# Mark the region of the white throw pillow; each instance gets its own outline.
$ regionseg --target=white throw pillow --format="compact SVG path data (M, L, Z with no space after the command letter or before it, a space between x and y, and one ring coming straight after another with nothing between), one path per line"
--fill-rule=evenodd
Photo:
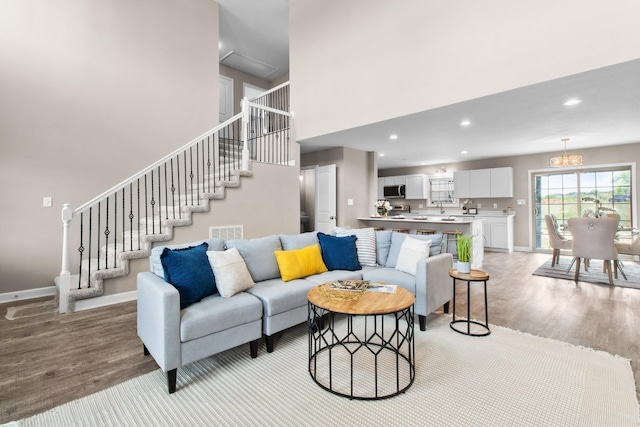
M406 237L402 245L398 256L398 260L395 269L411 274L415 276L417 268L417 262L429 256L429 251L431 243L431 240L421 240L410 237Z
M376 257L376 236L374 228L354 229L350 229L337 227L335 230L336 237L343 237L353 235L357 237L356 243L357 255L359 263L364 266L377 266Z
M217 290L222 297L228 298L242 291L249 289L255 285L244 261L237 248L232 248L225 251L208 251L207 256L214 274Z

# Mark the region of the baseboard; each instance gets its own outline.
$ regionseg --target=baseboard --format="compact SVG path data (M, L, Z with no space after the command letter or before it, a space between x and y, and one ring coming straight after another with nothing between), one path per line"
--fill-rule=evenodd
M9 292L0 294L0 303L5 303L15 301L19 301L43 297L55 296L57 290L55 286L50 286L48 287L38 288L19 291Z
M80 311L92 309L105 306L112 305L125 302L133 301L137 299L137 291L129 291L131 292L126 292L87 299L83 300L79 300L75 302L74 311Z

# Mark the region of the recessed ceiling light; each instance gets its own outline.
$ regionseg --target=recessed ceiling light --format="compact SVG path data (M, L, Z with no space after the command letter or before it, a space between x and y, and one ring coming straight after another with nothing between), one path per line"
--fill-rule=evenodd
M462 126L468 126L472 123L468 120L464 120L459 124Z
M391 134L389 138L389 139L393 140L397 140L398 139L398 135L394 134Z
M466 154L469 152L465 150L460 152L462 153L460 154Z
M582 102L582 100L578 99L569 99L562 105L567 106L571 106L576 105Z
M383 157L386 155L383 153L379 153L379 157Z

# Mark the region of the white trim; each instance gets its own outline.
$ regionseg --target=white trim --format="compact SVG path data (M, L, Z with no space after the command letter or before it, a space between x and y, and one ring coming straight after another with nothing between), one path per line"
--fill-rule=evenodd
M74 311L76 312L112 305L137 300L137 291L130 291L116 294L75 301Z
M13 301L19 301L43 297L55 296L57 291L56 286L47 287L25 290L4 293L0 294L0 303L5 303Z

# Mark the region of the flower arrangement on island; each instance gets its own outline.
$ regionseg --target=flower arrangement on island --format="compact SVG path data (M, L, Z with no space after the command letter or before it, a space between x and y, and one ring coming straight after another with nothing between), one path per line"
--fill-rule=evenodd
M376 208L379 215L384 217L387 216L387 213L391 206L389 202L386 200L378 200L374 205Z

